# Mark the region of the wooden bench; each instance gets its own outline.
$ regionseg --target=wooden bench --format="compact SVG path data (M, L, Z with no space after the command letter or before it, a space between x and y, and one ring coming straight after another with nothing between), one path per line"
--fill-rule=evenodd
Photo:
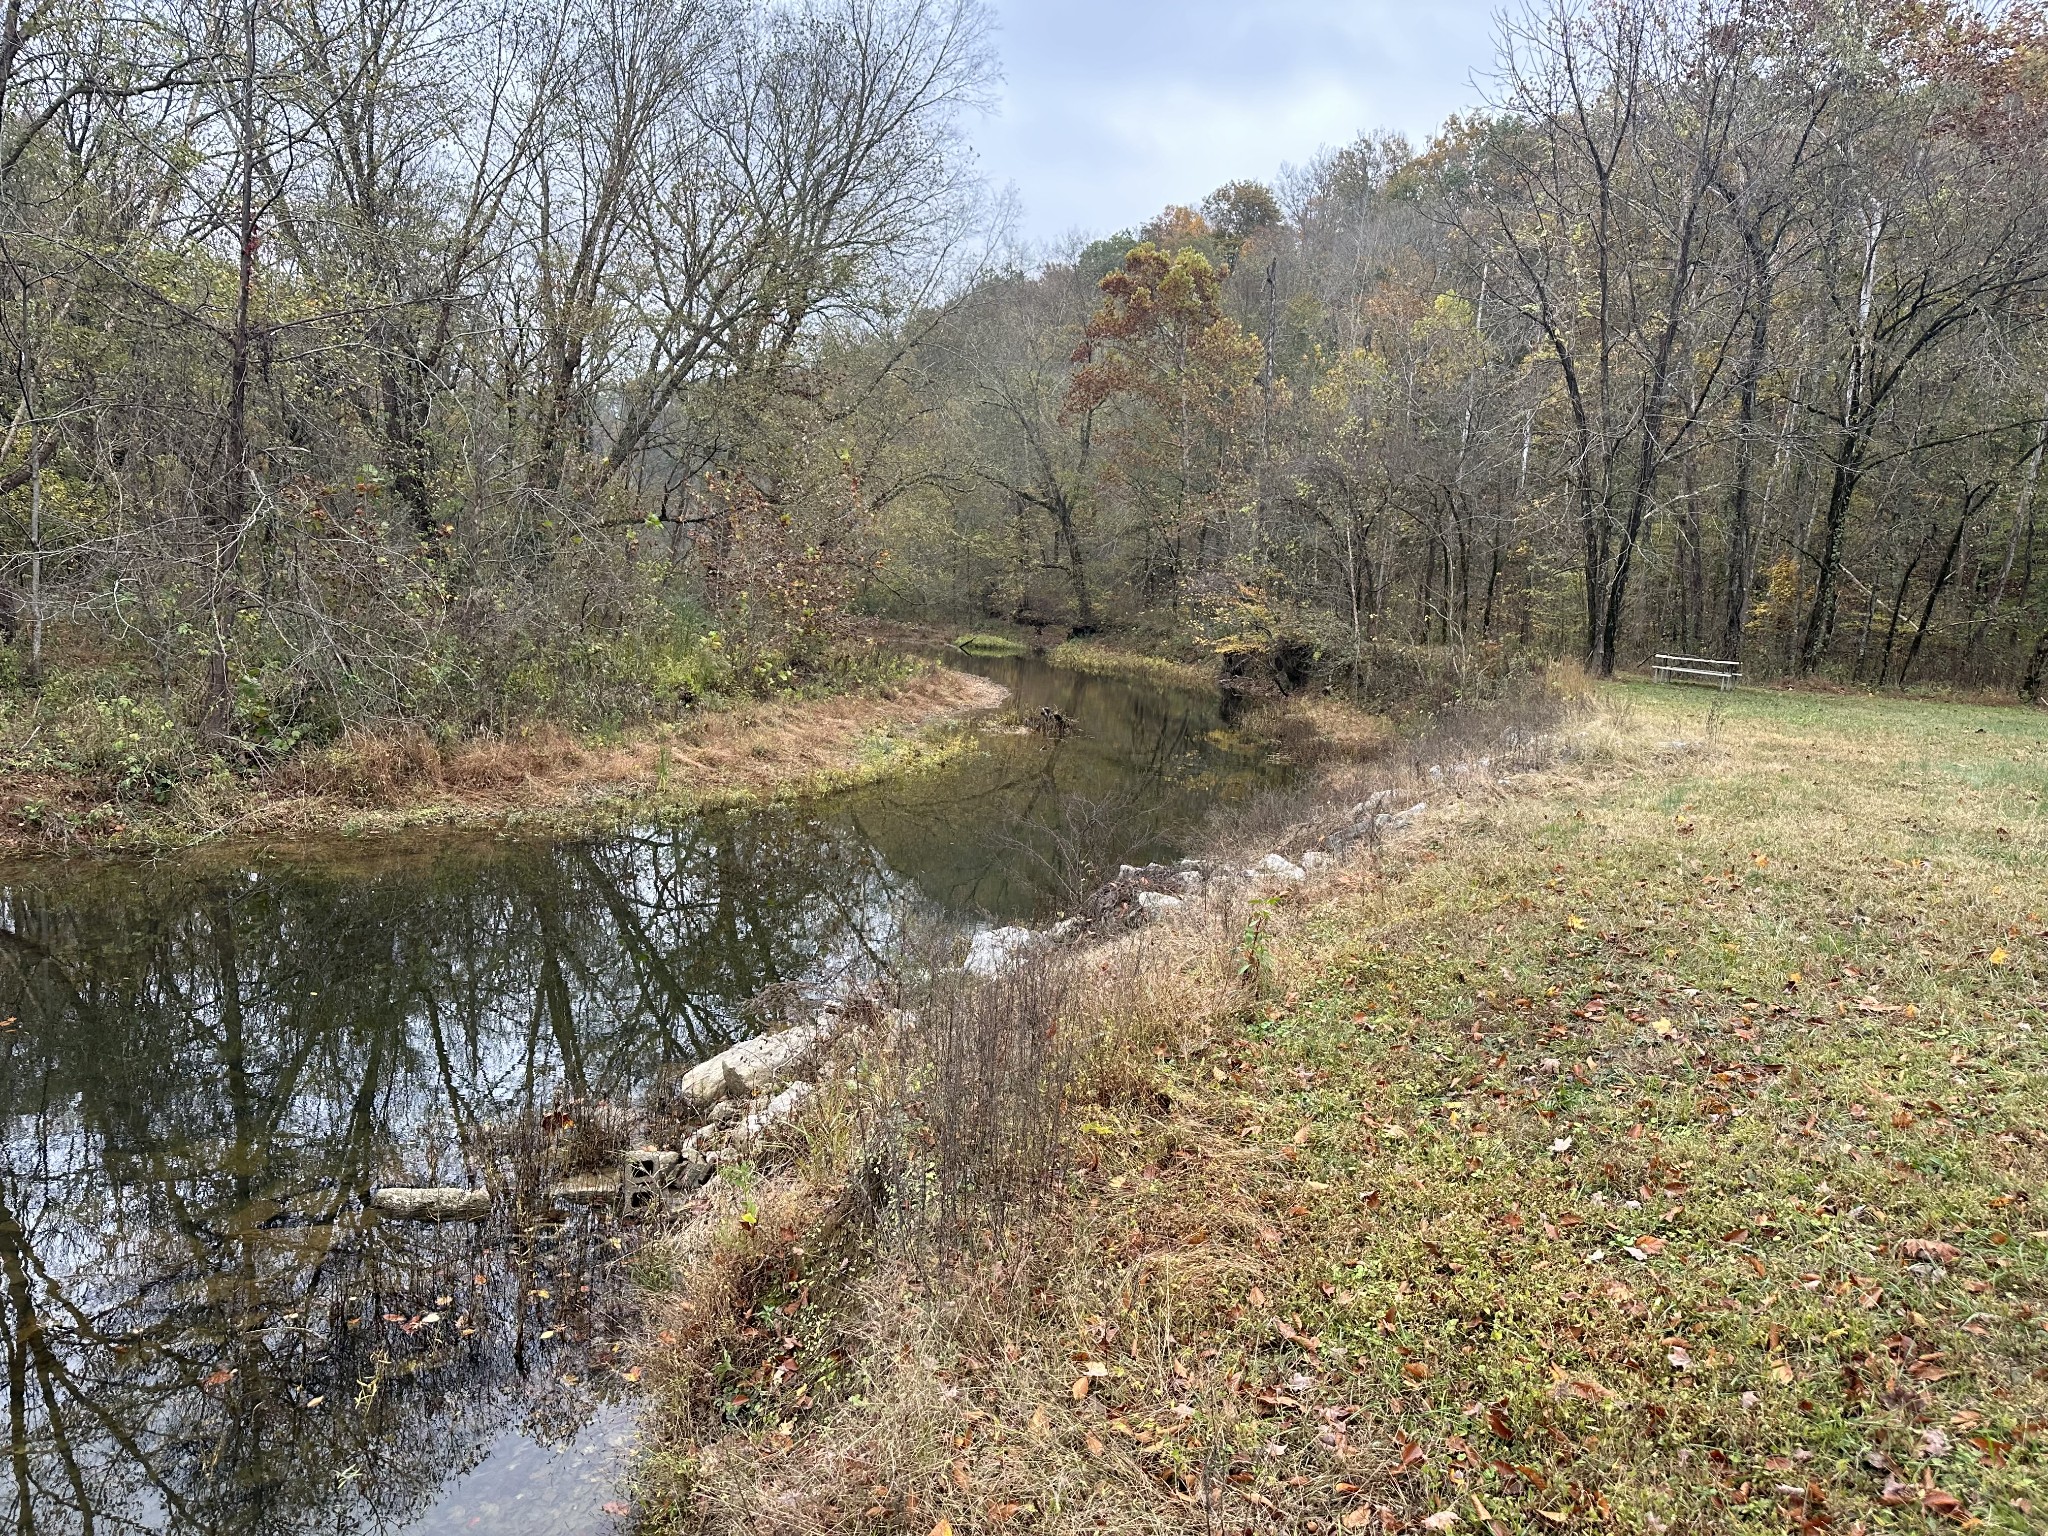
M1737 661L1659 654L1653 658L1653 676L1659 682L1711 684L1725 691L1736 686L1741 682L1741 667Z

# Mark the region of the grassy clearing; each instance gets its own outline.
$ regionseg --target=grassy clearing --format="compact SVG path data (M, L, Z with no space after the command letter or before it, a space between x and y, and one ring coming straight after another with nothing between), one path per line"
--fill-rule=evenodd
M907 1215L868 1253L812 1244L803 1214L732 1237L762 1275L719 1347L668 1378L674 1417L645 1489L651 1529L778 1531L1206 1530L2038 1531L2048 1525L2048 960L2048 724L2038 712L1768 693L1718 696L1627 686L1602 690L1560 764L1496 790L1434 795L1425 828L1266 912L1209 907L1095 958L1101 1036L1074 1085L1050 1200L1026 1216L987 1210L934 1241ZM819 1128L812 1179L856 1144L843 1125Z
M1053 648L1046 659L1055 667L1091 675L1134 678L1180 688L1214 691L1218 687L1216 669L1120 649L1090 641L1069 640Z

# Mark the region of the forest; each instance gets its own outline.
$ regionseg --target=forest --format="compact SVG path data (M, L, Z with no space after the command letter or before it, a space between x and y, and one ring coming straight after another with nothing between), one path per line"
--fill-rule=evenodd
M876 619L1096 633L1216 666L1250 686L1355 686L1416 652L1499 661L1574 656L1602 676L1668 651L1741 660L1751 677L2040 696L2048 670L2048 606L2036 513L2048 400L2048 15L1950 0L1545 0L1505 14L1473 104L1419 144L1386 132L1165 208L1142 227L1052 253L1018 251L969 146L1000 72L990 16L971 0L568 0L544 9L473 0L8 1L0 74L0 761L77 765L129 796L395 722L447 734L656 718L713 698L832 685L857 675Z

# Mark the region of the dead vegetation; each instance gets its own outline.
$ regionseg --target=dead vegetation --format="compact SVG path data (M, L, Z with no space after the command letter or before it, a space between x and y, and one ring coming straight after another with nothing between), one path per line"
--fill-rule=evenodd
M1004 690L985 679L947 669L933 669L884 687L823 698L751 704L609 739L580 737L554 727L444 744L417 730L349 733L332 746L292 755L256 779L213 779L181 786L165 805L131 804L110 820L92 784L26 774L0 788L0 853L84 844L117 847L152 846L204 837L405 830L425 826L479 828L518 822L572 824L638 810L678 813L809 787L833 787L904 767L917 752L919 735L970 712L1000 705Z
M1236 1042L1270 984L1262 956L1266 916L1247 887L1222 885L1180 914L1088 949L1047 949L994 977L975 978L931 954L907 963L894 1026L864 1038L849 1074L808 1119L776 1178L726 1193L726 1225L699 1223L682 1242L656 1312L651 1368L662 1384L662 1419L641 1492L653 1529L928 1530L964 1489L973 1492L991 1528L1017 1520L1054 1528L1117 1516L1125 1496L1104 1473L1156 1452L1196 1471L1146 1523L1172 1529L1203 1518L1200 1490L1226 1475L1242 1403L1207 1379L1202 1435L1183 1417L1126 1446L1106 1426L1071 1432L1103 1377L1126 1378L1131 1350L1147 1358L1160 1394L1195 1392L1174 1337L1175 1317L1227 1312L1261 1270L1262 1218L1236 1128L1219 1128L1201 1105L1211 1085L1169 1086L1170 1063L1225 1082L1244 1065ZM1132 1157L1202 1179L1202 1196L1142 1233L1125 1229L1111 1202L1077 1193L1097 1183L1118 1202L1136 1185L1120 1172ZM1337 811L1358 781L1349 767L1215 830L1233 852L1280 824L1295 832ZM1516 703L1431 738L1444 751L1498 743L1554 707ZM1040 1400L1049 1377L1063 1383L1060 1422L1042 1406L1021 1425L1029 1455L1011 1455L1007 1416L977 1408L960 1438L961 1402ZM1401 763L1381 763L1377 778L1409 778ZM958 1453L982 1443L996 1459Z

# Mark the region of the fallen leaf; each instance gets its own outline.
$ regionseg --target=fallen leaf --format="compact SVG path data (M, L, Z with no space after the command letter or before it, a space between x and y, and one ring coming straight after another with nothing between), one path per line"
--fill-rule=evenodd
M623 1517L631 1514L631 1505L625 1502L614 1500L604 1502L601 1506L601 1511L608 1516Z
M1071 1397L1077 1401L1085 1398L1090 1390L1090 1378L1082 1376L1075 1379L1070 1388Z
M1960 1520L1966 1517L1967 1512L1961 1500L1938 1487L1925 1487L1922 1491L1920 1501L1922 1508L1948 1518Z
M1421 1523L1425 1529L1436 1531L1447 1531L1458 1522L1458 1517L1453 1511L1446 1509L1425 1517Z
M1355 1530L1365 1525L1372 1517L1371 1506L1360 1505L1345 1513L1340 1522L1345 1530Z
M1910 1238L1902 1241L1899 1246L1901 1256L1910 1260L1929 1260L1946 1264L1960 1257L1960 1250L1947 1242L1934 1239Z
M931 1530L930 1536L953 1536L953 1529L948 1519L941 1517Z

